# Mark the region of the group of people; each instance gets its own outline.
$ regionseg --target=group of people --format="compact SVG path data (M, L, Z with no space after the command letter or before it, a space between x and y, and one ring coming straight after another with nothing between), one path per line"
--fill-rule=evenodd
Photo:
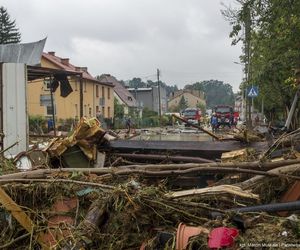
M232 126L236 126L238 119L238 117L236 117L233 115L230 116L229 121L230 122L226 122L226 119L225 122L223 121L221 121L221 124L219 123L218 118L216 114L217 113L213 113L210 120L210 124L212 128L212 131L215 132L216 132L220 125L228 126L230 129Z

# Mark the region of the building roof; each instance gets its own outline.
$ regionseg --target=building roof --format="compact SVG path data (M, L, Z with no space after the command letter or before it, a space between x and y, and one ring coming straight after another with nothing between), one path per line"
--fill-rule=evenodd
M91 75L90 74L87 69L87 67L82 67L74 66L73 64L69 63L69 58L62 58L55 55L55 52L49 52L47 53L43 52L42 57L54 64L61 69L71 72L75 72L82 73L82 78L88 80L92 81L96 83L102 84L113 87L115 85L108 83L102 83Z
M184 90L180 90L176 92L175 92L173 97L172 95L168 101L169 101L169 102L175 99L176 98L181 96L187 93L188 94L190 94L199 99L205 101L204 98L203 98L200 96L200 92L199 91ZM199 94L197 93L198 92L199 92Z
M68 71L67 70L48 68L36 66L29 66L28 64L27 69L27 75L28 81L32 81L38 79L49 77L52 77L56 75L75 76L80 76L81 74L81 72Z
M124 103L129 107L137 107L137 103L136 100L130 92L113 76L109 74L104 74L100 76L99 81L100 82L104 84L106 83L113 84L114 86L114 90L115 92Z
M152 88L128 88L128 91L152 91Z

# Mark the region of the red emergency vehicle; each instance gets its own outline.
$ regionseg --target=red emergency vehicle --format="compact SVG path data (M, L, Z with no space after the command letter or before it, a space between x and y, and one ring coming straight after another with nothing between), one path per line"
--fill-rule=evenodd
M216 106L215 106L214 110L213 110L216 115L218 123L217 127L224 126L232 127L230 126L233 125L234 114L233 109L231 106L225 105L218 105Z
M186 109L182 112L182 114L183 118L189 122L193 124L197 124L200 125L201 119L201 110L197 108L188 108Z

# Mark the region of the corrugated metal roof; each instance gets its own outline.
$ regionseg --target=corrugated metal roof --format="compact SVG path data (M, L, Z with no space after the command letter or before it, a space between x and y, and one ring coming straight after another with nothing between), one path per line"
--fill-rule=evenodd
M102 83L109 83L114 84L114 90L115 92L124 103L129 107L137 107L137 103L135 99L131 93L118 81L115 77L108 74L103 74L102 76L101 74L99 81Z
M1 44L0 47L0 62L13 63L25 63L25 64L33 66L38 65L41 63L41 57L44 47L47 38L44 39L36 42L31 43L17 44Z

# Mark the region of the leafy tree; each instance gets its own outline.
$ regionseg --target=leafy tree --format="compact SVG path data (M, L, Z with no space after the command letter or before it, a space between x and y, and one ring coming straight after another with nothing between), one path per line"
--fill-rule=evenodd
M179 111L186 109L188 106L188 104L183 95L182 96L180 100L178 105Z
M141 78L133 78L133 79L129 81L129 87L132 88L142 88L147 87L147 84L142 81Z
M17 28L16 27L15 20L11 21L10 18L10 17L7 11L4 7L0 7L0 44L6 44L15 43L19 43L21 40L21 35Z
M265 109L266 113L270 119L287 115L287 111L289 110L295 93L296 85L300 83L300 78L298 72L300 72L300 47L299 43L300 37L300 1L288 0L290 1L272 0L236 0L241 4L239 8L234 10L229 8L225 11L229 20L232 25L232 31L230 35L233 39L234 44L244 39L242 26L250 19L250 33L249 38L251 46L249 50L248 61L242 56L242 62L249 64L248 72L249 84L259 85L260 95L255 101L258 107L264 99Z
M150 108L145 107L143 110L143 118L146 118L154 116L158 116L158 113L149 109Z
M115 97L114 100L114 116L118 118L123 118L124 116L124 108L122 104L121 105Z
M175 92L178 91L178 89L177 85L166 85L166 92L167 96L168 96L172 95L170 94Z
M200 109L202 114L205 114L206 110L206 105L203 103L198 103L197 105L197 109L198 107Z
M185 88L186 89L196 90L203 91L205 95L206 99L206 104L208 108L212 108L216 105L222 104L225 105L233 105L234 103L234 96L232 88L233 87L229 84L225 84L224 82L216 80L211 80L207 81L197 82L191 85L186 85Z
M129 87L132 88L140 88L149 87L153 87L158 85L158 83L157 81L147 80L147 82L143 82L141 78L134 78L131 80L129 80ZM168 96L173 92L174 92L178 91L178 87L175 85L168 85L164 82L160 81L160 83L161 87L166 89L166 95Z

